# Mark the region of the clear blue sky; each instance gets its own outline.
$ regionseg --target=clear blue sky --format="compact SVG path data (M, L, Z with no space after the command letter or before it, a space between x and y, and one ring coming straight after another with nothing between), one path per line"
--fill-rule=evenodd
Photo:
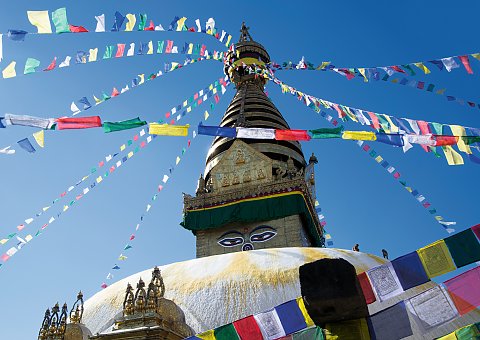
M70 23L95 29L95 15L106 14L108 29L112 24L113 12L145 13L157 23L167 26L175 15L188 17L190 27L198 17L204 22L210 17L237 39L241 21L246 20L253 38L265 46L275 61L298 60L303 56L315 63L327 60L338 66L353 67L393 65L479 52L478 21L479 3L471 0L455 6L451 1L405 1L398 5L382 2L339 1L302 3L245 1L231 6L218 2L101 1L62 2L18 0L4 3L0 15L0 33L12 28L33 31L26 17L26 10L52 10L66 6ZM1 339L31 339L36 337L46 307L66 301L71 306L79 289L89 298L97 291L122 250L157 186L186 143L186 139L162 137L157 139L114 173L17 254L0 269L0 308ZM358 242L362 251L378 254L385 247L393 258L447 236L442 227L386 172L352 142L340 140L304 142L303 149L307 157L314 151L319 161L316 170L318 196L336 247L349 249ZM3 179L0 194L0 237L10 234L20 222L37 212L83 176L101 160L133 136L134 131L104 134L101 129L72 131L47 131L45 148L32 155L19 149L14 156L0 156L0 173ZM105 61L0 81L0 113L28 114L45 117L56 117L68 114L71 101L122 86L138 74L158 71L166 61L183 60L183 56L154 55ZM364 83L357 79L349 81L333 72L277 72L279 78L302 91L335 102L395 116L476 127L480 127L480 110L447 102L446 98L407 87L382 82ZM121 267L114 280L151 267L195 258L195 241L193 235L179 226L182 216L182 192L193 193L211 141L209 137L197 137L146 218ZM479 166L465 160L466 165L454 167L417 147L404 154L400 149L372 143L376 150L399 170L405 180L420 191L446 219L458 221L457 229L462 230L478 223ZM166 111L222 75L221 63L210 61L190 66L147 84L86 112L113 121L137 117L150 121L161 119ZM209 50L225 48L214 39L199 34L152 32L79 34L29 36L23 44L4 40L4 61L0 64L3 69L10 60L18 60L17 72L21 73L26 57L41 59L43 68L56 56L74 55L76 51L97 47L102 53L106 44L172 39L180 46L186 41L204 42ZM434 71L429 76L419 75L415 78L446 87L450 94L478 102L480 63L470 58L475 75L467 75L463 68L450 73ZM330 127L326 121L289 95L282 95L276 84L268 84L269 94L292 128L303 129ZM12 144L36 131L30 128L12 127L0 131L0 148ZM216 125L233 95L231 87L209 120L210 125ZM62 207L60 202L37 222L28 226L28 231L35 231ZM196 125L203 114L203 110L195 110L182 121ZM348 122L347 129L360 130L361 126ZM9 247L0 245L2 253Z

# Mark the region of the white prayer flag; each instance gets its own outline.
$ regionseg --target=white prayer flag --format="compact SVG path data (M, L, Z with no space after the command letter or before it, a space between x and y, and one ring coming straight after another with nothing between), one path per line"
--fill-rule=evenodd
M238 127L236 128L237 134L237 138L241 138L262 139L275 139L275 129L259 128L248 128Z
M130 47L127 52L127 56L134 56L135 52L135 43L130 43Z
M432 135L431 134L421 135L415 135L407 134L409 135L405 135L406 140L410 143L425 145L433 146L435 145L435 141L432 139Z
M70 66L71 57L70 56L66 56L64 61L59 64L59 68L68 67Z
M376 296L381 302L400 294L404 291L401 285L394 269L391 263L389 263L373 268L367 271L367 275L371 283Z
M166 183L168 181L169 177L168 175L164 175L162 181L164 183Z
M443 58L441 59L447 71L449 72L453 69L458 68L459 66L455 61L453 57L448 57L450 58Z
M8 146L2 149L0 149L0 154L5 154L10 155L15 153L16 151L14 149L10 149L11 147L12 146Z
M155 31L165 31L161 24L160 24L155 27Z
M71 107L70 108L73 113L77 113L81 111L80 110L75 103L76 102L72 102L71 105Z
M95 32L105 32L105 15L103 14L99 16L95 16L96 21L97 19L97 23L96 27Z
M25 222L25 223L29 224L33 222L34 219L32 218L28 218L30 219L26 219Z
M196 18L195 23L197 27L197 32L201 32L201 26L200 19L197 19Z
M10 248L10 249L6 251L6 254L11 257L12 256L19 250L15 247L14 247Z
M272 309L272 310L254 315L254 317L258 324L262 333L264 339L272 340L277 339L286 335L276 310Z

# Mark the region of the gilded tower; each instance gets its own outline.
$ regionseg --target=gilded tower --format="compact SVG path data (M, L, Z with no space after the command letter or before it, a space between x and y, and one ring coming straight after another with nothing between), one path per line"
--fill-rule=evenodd
M312 154L307 165L299 142L252 138L247 135L240 138L216 137L213 142L207 155L205 172L200 177L195 197L184 195L184 219L182 226L195 234L196 240L197 257L201 257L245 250L285 247L320 247L324 245L323 231L315 211L314 174L313 168L317 160ZM243 24L239 41L227 54L225 60L225 72L236 87L236 94L226 110L220 124L221 127L276 129L289 129L289 125L264 91L267 79L252 70L264 68L270 61L270 56L263 46L251 38L247 27Z

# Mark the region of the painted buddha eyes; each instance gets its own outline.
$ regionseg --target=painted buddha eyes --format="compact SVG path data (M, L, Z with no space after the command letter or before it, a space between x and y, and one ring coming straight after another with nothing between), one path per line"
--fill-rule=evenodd
M276 229L266 225L261 225L252 230L249 236L249 239L245 240L246 236L241 233L237 231L231 231L227 232L220 236L217 242L220 245L224 247L234 247L238 245L243 245L241 250L253 250L254 248L252 243L259 242L265 242L271 239L277 235Z

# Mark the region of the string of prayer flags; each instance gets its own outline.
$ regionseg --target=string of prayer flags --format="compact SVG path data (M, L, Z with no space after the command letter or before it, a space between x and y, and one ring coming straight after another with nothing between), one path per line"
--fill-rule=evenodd
M56 124L56 129L60 130L67 129L82 129L98 127L102 127L101 118L98 116L93 116L89 117L69 118L58 118L55 120L57 125Z
M146 123L148 122L140 120L138 117L133 119L116 122L104 122L103 124L103 128L105 133L111 133L109 132L119 131L136 128L148 124Z
M480 289L477 288L480 287L480 265L444 282L444 284L460 315L464 315L480 306Z
M431 278L447 273L456 269L451 257L448 249L444 240L439 240L425 247L421 248L417 250L419 257L422 263L429 278Z
M183 126L175 125L164 124L154 123L150 123L149 126L149 134L153 135L174 136L187 136L188 132L189 124Z

